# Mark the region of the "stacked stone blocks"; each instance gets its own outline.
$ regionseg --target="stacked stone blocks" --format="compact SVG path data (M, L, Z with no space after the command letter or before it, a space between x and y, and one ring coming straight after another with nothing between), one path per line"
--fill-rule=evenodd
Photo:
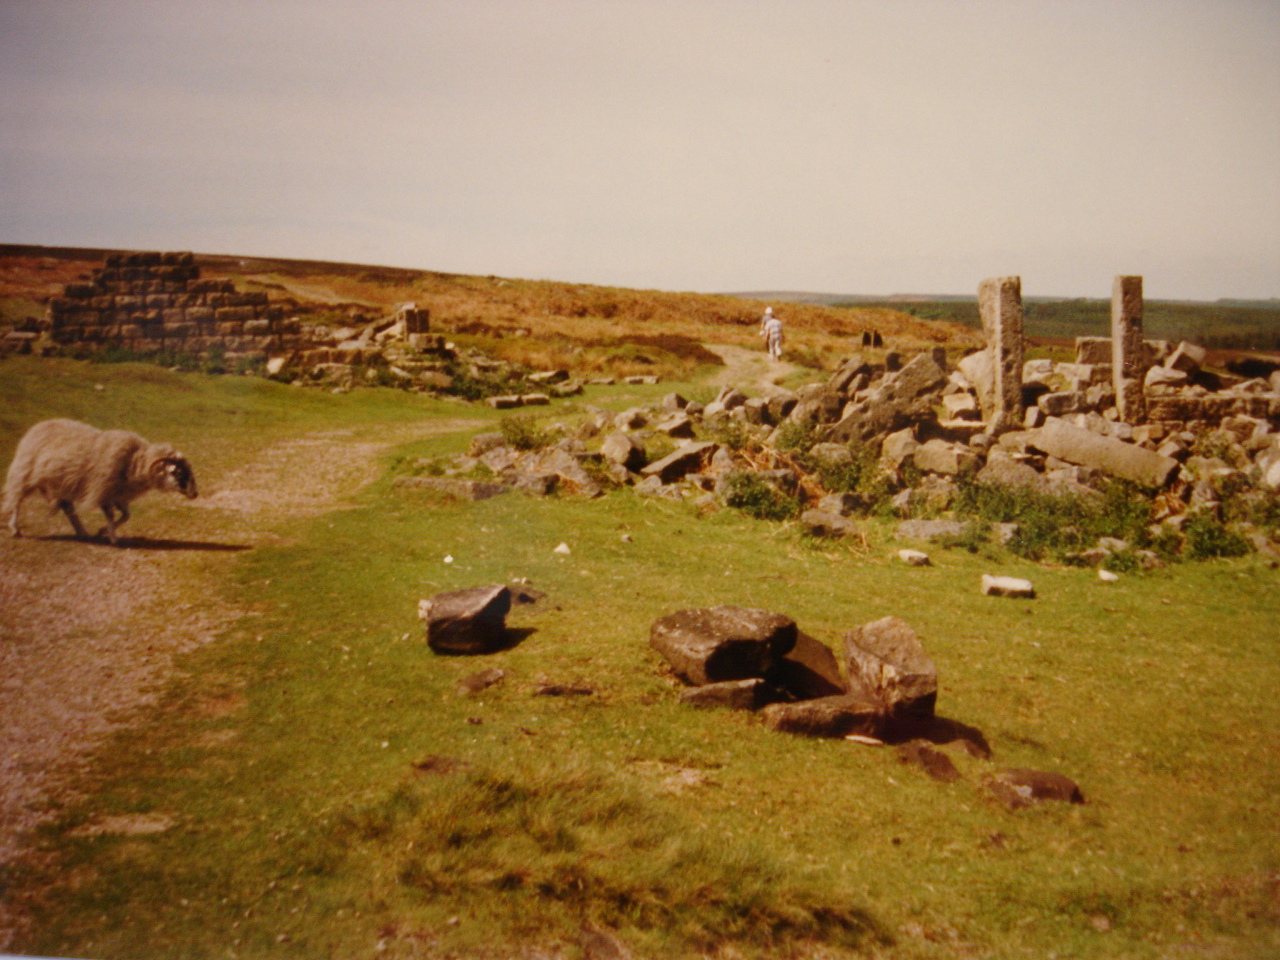
M280 307L272 305L266 293L238 292L231 280L203 279L192 253L143 252L111 255L89 282L68 284L50 304L50 335L56 343L79 351L98 352L111 346L141 353L167 352L200 355L220 352L228 358L262 358L270 354L296 349L302 342L298 321L285 321Z

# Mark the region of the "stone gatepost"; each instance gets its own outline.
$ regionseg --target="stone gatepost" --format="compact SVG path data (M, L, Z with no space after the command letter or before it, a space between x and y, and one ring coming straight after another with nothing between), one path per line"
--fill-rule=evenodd
M996 433L1021 427L1024 415L1022 399L1023 339L1023 319L1020 276L984 279L979 287L978 302L990 360L990 389L979 389L983 417L990 433Z
M1144 380L1150 360L1144 345L1143 328L1143 278L1139 276L1116 276L1113 283L1111 311L1112 346L1112 374L1118 412L1121 420L1130 423L1137 423L1145 420Z

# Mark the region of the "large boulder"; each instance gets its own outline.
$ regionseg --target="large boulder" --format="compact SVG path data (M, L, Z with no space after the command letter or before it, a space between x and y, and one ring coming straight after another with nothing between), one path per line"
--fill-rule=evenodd
M765 677L782 657L791 651L797 641L797 626L789 617L763 610L730 606L675 611L660 618L651 625L650 643L667 661L678 676L687 683L694 685Z
M509 642L504 618L511 608L512 596L508 587L499 584L440 593L419 603L419 617L425 621L427 644L434 652L442 654L484 654L503 648Z
M1145 487L1162 488L1177 470L1179 465L1177 461L1134 444L1101 435L1052 416L1038 429L1030 431L1029 444L1047 454L1067 462L1100 470L1112 476L1131 481Z
M899 617L890 616L857 627L847 633L844 640L846 667L849 689L880 705L884 713L890 717L928 718L933 716L938 686L936 667L925 651L914 629Z

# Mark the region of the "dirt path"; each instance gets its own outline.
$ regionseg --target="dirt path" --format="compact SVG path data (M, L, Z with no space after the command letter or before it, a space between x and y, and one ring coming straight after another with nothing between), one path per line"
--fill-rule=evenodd
M779 381L797 371L797 367L785 361L773 361L766 351L730 345L705 344L706 348L720 357L725 365L709 382L717 386L731 386L743 389L759 390L766 397L784 389L778 386Z
M279 525L340 507L340 499L378 477L378 454L394 445L471 426L472 422L452 420L395 425L358 438L350 431L311 433L267 448L251 463L214 484L184 510L166 511L162 530L156 517L135 518L122 530L124 549L69 539L61 514L44 521L33 508L28 538L0 537L0 872L23 851L31 831L57 811L103 738L123 725L138 722L156 698L179 656L213 640L242 614L226 600L220 585L240 552L280 539ZM0 951L8 945L19 921L0 900Z

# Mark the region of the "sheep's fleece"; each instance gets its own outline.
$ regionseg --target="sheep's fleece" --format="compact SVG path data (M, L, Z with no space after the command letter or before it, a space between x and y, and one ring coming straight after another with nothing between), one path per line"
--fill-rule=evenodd
M3 508L14 536L20 536L19 515L23 500L35 492L63 511L80 539L88 536L74 508L77 502L100 508L107 519L106 533L113 544L117 543L116 529L129 518L128 504L149 490L175 490L192 499L198 495L194 475L188 461L169 444L152 444L133 433L121 430L102 431L78 421L60 419L43 421L32 427L20 441L9 469L4 489Z

